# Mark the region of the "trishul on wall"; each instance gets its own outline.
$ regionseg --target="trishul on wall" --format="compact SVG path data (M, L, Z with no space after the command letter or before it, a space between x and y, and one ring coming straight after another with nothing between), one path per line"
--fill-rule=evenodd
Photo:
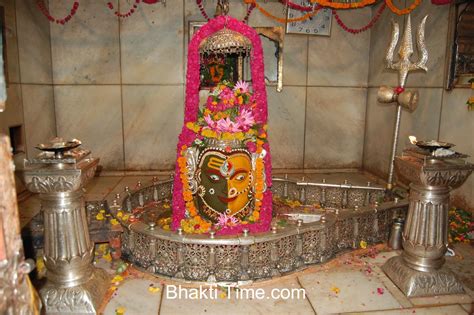
M399 50L399 61L393 62L393 55L399 39L399 26L397 22L392 21L392 39L386 54L386 68L398 71L399 75L398 87L395 88L386 86L380 86L377 97L378 101L382 103L397 103L397 114L394 131L392 149L390 161L389 176L387 185L387 189L392 189L393 183L394 160L397 148L402 106L412 112L416 109L418 102L418 90L405 90L406 80L409 72L417 70L421 70L428 71L426 65L428 58L428 54L425 43L424 35L427 16L422 19L417 31L417 44L419 59L417 62L412 62L410 58L414 52L413 47L411 24L411 19L409 15L408 18L402 41Z

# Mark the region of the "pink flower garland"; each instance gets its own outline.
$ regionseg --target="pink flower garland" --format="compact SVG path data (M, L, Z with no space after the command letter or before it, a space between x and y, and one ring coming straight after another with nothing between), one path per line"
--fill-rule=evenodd
M190 146L196 138L196 134L186 127L186 123L197 121L199 106L200 64L199 45L206 38L225 27L241 34L248 38L251 42L253 47L251 54L251 66L252 84L257 105L254 111L254 116L256 123L266 124L268 115L267 108L267 98L265 86L264 75L263 51L260 38L256 31L242 22L228 16L219 16L211 20L199 29L195 34L189 44L188 49L188 59L186 81L186 93L184 123L178 142L177 149L177 155L180 155L183 146ZM268 143L264 143L264 147L267 152L264 161L266 176L267 190L264 194L260 211L260 216L259 223L225 227L217 233L226 235L239 233L245 228L252 232L261 232L269 230L272 217L271 168L270 148ZM173 198L173 207L172 228L175 230L180 227L181 220L185 218L185 203L183 197L183 190L179 165L176 164L175 172Z

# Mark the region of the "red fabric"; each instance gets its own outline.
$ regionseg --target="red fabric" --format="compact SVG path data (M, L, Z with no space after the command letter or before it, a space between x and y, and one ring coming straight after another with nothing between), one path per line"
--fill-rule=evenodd
M431 0L432 4L439 5L445 5L450 4L454 1L452 0Z

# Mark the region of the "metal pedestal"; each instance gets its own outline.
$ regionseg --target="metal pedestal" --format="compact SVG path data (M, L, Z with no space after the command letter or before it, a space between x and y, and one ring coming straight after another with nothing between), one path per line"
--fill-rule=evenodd
M47 314L95 314L109 285L110 278L106 272L92 265L94 245L90 240L86 217L82 187L94 174L100 159L89 157L90 152L77 149L61 157L47 156L43 155L36 159L25 161L24 179L27 187L31 192L38 193L40 197L44 221L44 259L47 272L47 281L44 287L39 290Z
M408 296L424 296L448 294L455 294L464 292L462 285L458 282L453 273L443 266L445 261L444 256L447 248L449 197L450 189L457 188L463 184L472 171L473 165L462 160L463 155L457 154L451 158L436 158L417 150L405 150L403 156L395 158L395 164L400 177L411 182L408 215L403 234L403 244L404 250L401 256L393 257L386 262L382 268L392 281Z

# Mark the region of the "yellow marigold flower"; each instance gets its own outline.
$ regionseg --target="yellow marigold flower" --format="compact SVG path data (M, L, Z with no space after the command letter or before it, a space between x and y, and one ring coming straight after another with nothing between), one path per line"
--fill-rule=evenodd
M125 314L125 310L127 310L123 307L119 307L115 309L115 314L118 315L123 315Z
M120 223L115 219L111 219L110 221L111 225L117 225Z
M99 212L96 216L96 220L101 221L105 219L104 215L102 215L104 214Z
M112 260L111 254L109 253L106 254L101 257L108 262L111 262Z
M235 138L241 141L245 138L245 135L241 132L239 132L235 134Z
M366 242L363 240L361 240L360 243L361 244L359 244L362 249L366 249L367 247L367 242Z
M118 283L124 280L124 279L121 275L117 275L110 281L113 283Z
M160 288L158 287L157 287L152 286L148 287L148 290L149 292L154 294L155 293L159 292L160 290Z
M335 294L339 294L340 293L340 289L337 287L333 286L331 289L331 291L335 293Z
M217 136L216 132L209 129L205 129L201 132L202 136L210 138L216 138Z
M253 211L252 215L255 219L256 220L260 219L259 218L259 212L257 211Z
M234 138L233 134L232 134L228 132L224 132L222 135L222 140L233 140Z
M200 129L200 126L192 122L188 122L186 125L187 128L195 132L196 133L198 133Z
M123 212L122 211L118 211L116 216L119 218L122 218L123 214Z

